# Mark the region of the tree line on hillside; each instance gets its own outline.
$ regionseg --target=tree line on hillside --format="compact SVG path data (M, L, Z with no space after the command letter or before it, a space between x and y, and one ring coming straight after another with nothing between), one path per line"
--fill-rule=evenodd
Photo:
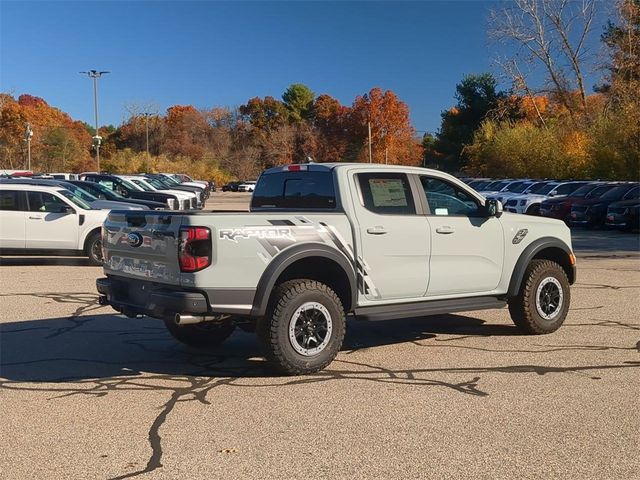
M189 104L169 107L164 115L134 114L118 128L109 127L99 130L104 142L101 148L102 168L114 172L182 169L208 178L227 176L239 178L253 178L264 168L308 160L328 162L349 161L369 161L369 126L371 130L371 160L380 163L418 165L422 160L422 148L410 123L408 106L391 91L375 88L366 94L356 98L351 106L345 106L329 95L316 95L305 85L293 84L284 93L281 100L271 97L253 98L238 108L220 107L197 109ZM29 123L42 133L32 138L32 164L45 171L60 169L79 170L91 168L90 145L93 128L76 121L39 98L22 94L17 100L4 94L2 110L1 162L6 166L22 164L24 124Z
M130 116L122 125L102 127L101 168L112 172L185 171L197 177L225 181L231 178L253 178L264 168L312 159L321 162L364 161L393 164L424 165L472 175L526 177L639 178L640 166L640 0L617 0L615 20L608 23L600 41L606 51L606 62L597 65L588 41L600 3L595 0L572 2L557 0L516 0L502 4L490 15L489 32L497 52L507 52L498 61L511 84L509 91L499 91L497 78L488 73L465 76L455 89L456 105L441 113L441 127L434 135L426 134L420 143L410 122L408 106L392 91L375 88L346 105L326 94L316 96L305 84L292 84L280 97L254 97L238 108L220 107L198 109L190 105L173 105L163 114L151 113L135 106L129 108ZM26 163L25 125L29 124L34 132L31 142L32 168L41 171L83 171L96 169L91 150L93 128L48 105L43 99L33 96L0 94L0 168L23 168ZM602 82L590 93L585 83L585 72L599 65L605 73ZM533 83L533 78L545 78L544 82Z

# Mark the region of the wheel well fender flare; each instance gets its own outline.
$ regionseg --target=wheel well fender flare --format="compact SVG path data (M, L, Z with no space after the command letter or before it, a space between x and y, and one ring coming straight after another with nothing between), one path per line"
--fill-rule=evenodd
M287 248L273 258L263 273L258 283L252 306L251 316L265 316L271 294L279 277L288 267L301 260L316 258L320 258L331 261L338 265L345 274L348 280L350 293L351 307L355 308L357 300L357 284L355 271L351 262L344 254L327 245L318 243L304 243ZM308 277L313 279L313 274Z
M101 231L101 226L97 226L94 228L89 229L83 237L80 243L82 251L83 250L85 250L87 246L87 244L86 244L88 240L93 234L97 232L100 233Z
M572 254L571 248L564 242L558 238L550 237L542 237L529 244L520 255L511 274L507 296L512 297L518 294L527 267L531 261L540 253L547 249L558 249L564 252L566 255L567 264L570 264L569 259ZM571 284L575 282L575 268L572 264L568 270L566 264L562 264Z

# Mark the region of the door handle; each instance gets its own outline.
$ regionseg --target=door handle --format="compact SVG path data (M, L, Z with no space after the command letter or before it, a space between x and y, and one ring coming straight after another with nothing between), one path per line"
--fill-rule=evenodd
M449 226L442 226L436 228L436 232L440 234L450 234L455 232L455 230L453 227Z
M379 235L386 234L387 230L382 226L375 226L370 228L369 227L366 231L370 234L375 235Z
M30 219L37 220L41 220L42 218L43 217L32 216L27 217Z

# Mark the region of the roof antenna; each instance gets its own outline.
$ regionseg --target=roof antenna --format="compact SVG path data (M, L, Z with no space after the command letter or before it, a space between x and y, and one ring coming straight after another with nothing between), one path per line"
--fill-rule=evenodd
M306 162L304 162L308 164L312 163L315 163L314 159L309 155L306 156Z

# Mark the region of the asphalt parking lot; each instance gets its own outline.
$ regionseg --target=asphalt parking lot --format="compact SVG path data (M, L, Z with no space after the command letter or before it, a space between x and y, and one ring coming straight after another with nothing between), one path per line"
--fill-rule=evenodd
M0 478L260 478L640 478L640 251L639 235L587 230L573 236L578 256L578 283L572 287L572 307L566 323L558 332L545 336L521 336L504 310L369 323L350 321L344 349L326 371L307 377L273 377L266 368L253 335L237 331L223 346L210 350L189 349L176 343L156 319L127 319L96 303L95 280L102 270L75 258L0 258L0 398L3 414L0 424ZM245 209L248 194L216 194L207 207Z

